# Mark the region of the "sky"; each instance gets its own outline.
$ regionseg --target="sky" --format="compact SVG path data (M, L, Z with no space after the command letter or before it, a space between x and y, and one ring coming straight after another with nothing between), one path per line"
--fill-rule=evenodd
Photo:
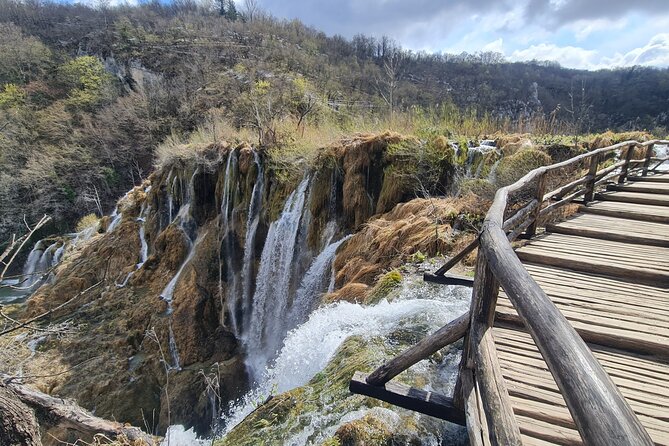
M591 70L636 65L669 67L669 0L308 0L257 0L261 8L280 18L291 19L295 18L330 35L338 34L349 38L359 33L379 37L385 34L400 43L404 48L419 51L452 53L490 51L501 52L508 61L539 60L556 61L565 67ZM243 0L237 0L242 8Z

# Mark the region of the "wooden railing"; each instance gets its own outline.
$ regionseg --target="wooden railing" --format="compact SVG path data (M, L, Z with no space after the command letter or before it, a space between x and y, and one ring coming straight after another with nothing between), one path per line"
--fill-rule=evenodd
M529 218L528 235L534 235L539 218L582 195L585 203L593 199L596 186L617 177L619 184L624 182L634 167L647 164L653 145L664 141L653 141L642 144L635 141L629 141L596 150L563 162L533 170L515 183L497 191L494 201L484 221L479 240L480 248L478 257L468 340L468 355L463 362L464 367L474 371L493 444L520 444L520 435L497 361L491 332L499 286L503 289L532 337L553 376L584 442L590 445L630 444L641 445L652 444L651 439L626 401L585 343L555 305L535 281L517 257L509 240L504 221L509 195L535 183L535 200L540 203ZM546 176L561 169L576 168L585 161L589 163L587 175L549 193L545 194ZM622 160L599 172L598 167L604 156L618 150L623 150ZM647 147L645 160L631 160L637 146ZM547 198L554 202L543 208Z
M501 286L527 328L553 376L584 442L590 445L630 444L651 445L651 439L626 401L582 339L524 267L514 252L511 242L524 232L528 238L535 234L541 218L581 196L584 205L593 200L597 187L615 180L620 185L635 171L644 176L667 160L653 157L654 144L669 144L658 140L643 143L628 141L592 151L560 163L535 169L513 184L499 189L483 223L479 236L445 265L425 279L441 281L440 277L472 251L479 247L470 311L367 376L357 372L351 383L351 391L384 399L400 406L425 412L430 396L421 391L405 388L387 389L390 380L412 365L464 336L465 340L460 371L453 400L439 395L437 407L429 407L430 413L452 421L461 422L465 414L471 444L521 445L520 434L498 362L492 331L498 292ZM570 180L567 184L556 186L549 175L566 171ZM527 204L513 203L514 213L510 211L509 196L525 192ZM620 160L603 169L598 168L613 152L621 151ZM637 147L646 148L643 159L632 159ZM556 188L547 193L549 185Z

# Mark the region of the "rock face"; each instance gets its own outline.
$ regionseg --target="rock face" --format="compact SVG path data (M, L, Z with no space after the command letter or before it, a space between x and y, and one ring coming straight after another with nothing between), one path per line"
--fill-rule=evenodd
M450 186L453 169L446 157L432 150L430 154L438 160L435 180L421 179L422 161L413 162L410 154L424 149L420 142L392 134L359 136L322 150L314 166L303 166L303 178L288 178L277 171L268 156L247 146L212 145L196 153L191 160L173 160L118 202L119 220L103 219L100 231L82 248L66 254L53 283L42 286L30 300L26 311L34 316L78 297L51 316L53 320L71 319L74 329L56 342L50 341L40 346L40 354L26 367L36 369L46 363L60 374L38 380L40 390L60 396L73 398L100 417L128 422L161 434L169 424L183 424L204 434L216 424L220 409L248 389L249 381L245 359L255 353L247 350L248 329L235 322L252 307L261 257L272 222L279 218L287 198L302 180L307 182L295 243L291 247L295 261L287 285L288 307L312 261L329 243L362 227L374 214L391 210L397 203L413 198L419 190L435 194ZM349 276L337 277L337 286L346 285ZM96 288L78 296L83 291L100 282ZM401 184L391 178L402 178Z

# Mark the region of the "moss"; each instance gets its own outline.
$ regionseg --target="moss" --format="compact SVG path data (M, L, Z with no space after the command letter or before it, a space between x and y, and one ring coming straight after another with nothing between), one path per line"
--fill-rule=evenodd
M356 446L360 445L369 446L384 446L392 444L393 433L385 423L373 416L366 415L362 418L342 425L337 431L335 435L340 441L342 446Z
M488 200L493 198L496 190L495 186L489 181L484 179L483 179L474 178L463 180L460 184L459 196L463 196L472 193L478 197Z
M365 304L374 304L385 298L395 289L401 284L402 276L398 270L392 270L384 275L379 279L367 298Z
M520 151L513 155L502 159L497 168L496 173L496 181L498 186L503 186L514 183L528 172L536 168L547 165L551 163L551 157L546 153L542 151L534 149L529 149Z
M348 389L348 384L355 371L371 371L385 354L379 355L385 351L383 343L379 340L365 340L359 337L351 337L344 342L326 368L312 378L310 382L306 385L274 397L259 407L222 439L215 441L214 446L283 445L285 440L296 433L301 432L310 421L310 414L317 414L324 411L344 414L362 407L374 407L380 405L378 401L357 395L351 395Z

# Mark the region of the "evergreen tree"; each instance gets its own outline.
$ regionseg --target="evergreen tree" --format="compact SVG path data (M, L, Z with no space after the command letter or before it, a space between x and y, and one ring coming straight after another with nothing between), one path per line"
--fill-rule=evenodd
M225 12L225 16L228 20L232 21L236 21L238 18L238 13L235 4L234 0L227 0L227 11Z
M225 9L227 1L225 0L218 0L219 4L220 4L219 11L219 15L224 16L226 16L226 9Z

